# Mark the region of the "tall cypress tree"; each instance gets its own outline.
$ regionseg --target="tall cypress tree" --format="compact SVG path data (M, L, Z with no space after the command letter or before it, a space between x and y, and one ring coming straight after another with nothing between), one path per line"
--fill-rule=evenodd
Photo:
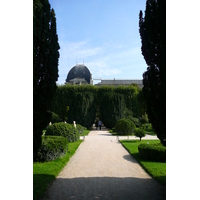
M146 72L144 72L143 77L143 91L147 104L147 111L149 118L158 137L165 146L166 144L166 0L147 0L146 5L145 16L144 18L141 10L139 16L139 30L141 38L142 45L141 50L148 67Z
M51 10L48 0L34 0L33 3L33 145L34 161L37 157L37 152L41 144L41 139L42 131L47 125L49 123L50 117L47 110L50 110L51 101L56 89L56 82L58 78L58 67L59 51L58 37L56 33L56 21L55 14L53 9Z

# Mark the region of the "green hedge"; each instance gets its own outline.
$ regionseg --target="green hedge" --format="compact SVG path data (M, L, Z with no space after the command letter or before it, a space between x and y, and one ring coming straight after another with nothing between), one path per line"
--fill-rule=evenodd
M135 124L129 119L121 118L123 119L118 120L115 126L115 131L119 134L123 135L128 134L133 134L133 133L135 129Z
M77 124L80 124L88 128L88 129L92 126L96 113L94 97L94 94L90 92L86 92L86 91L84 92L79 92L72 94L74 95L70 97L71 101L69 104L68 119L67 121L70 123L73 123L73 121L76 121Z
M40 162L44 162L45 161L47 162L53 160L66 154L66 153L68 149L68 139L66 137L58 136L42 136L42 144L38 152L38 157Z
M79 133L77 129L71 124L66 123L62 122L58 122L60 123L55 123L49 126L48 127L46 131L45 135L60 136L68 137L67 138L70 143L71 142L77 141L79 138Z
M52 113L51 122L54 123L62 122L62 120L59 116L59 115L53 112L50 113Z
M83 85L82 86L65 84L58 87L54 96L53 101L51 107L53 112L57 113L63 121L66 120L69 124L76 120L76 123L88 128L89 129L92 125L95 120L95 117L101 119L104 124L107 128L114 128L115 124L119 119L124 117L126 108L132 112L131 116L138 118L144 114L146 109L144 99L142 94L142 90L136 86L132 85L128 86L120 86L116 87L112 86L101 86Z
M126 106L124 98L124 95L119 94L115 93L108 92L103 94L102 93L103 98L100 105L100 115L104 125L108 128L113 128L118 120L124 117L125 115Z
M86 129L87 131L87 128L79 124L76 124L76 127L79 133L80 134L84 132Z
M142 159L143 158L147 160L163 162L166 162L166 147L165 147L161 144L140 144L138 147L139 155L140 155Z

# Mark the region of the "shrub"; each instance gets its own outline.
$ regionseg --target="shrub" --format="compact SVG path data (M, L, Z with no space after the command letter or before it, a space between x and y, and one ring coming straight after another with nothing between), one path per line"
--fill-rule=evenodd
M140 140L141 142L141 138L145 136L146 134L145 135L144 127L141 127L137 129L137 131L136 129L134 133L135 135L135 136L140 138Z
M161 143L159 144L141 144L138 146L139 156L140 154L141 158L143 158L147 160L163 162L166 162L166 147L164 147Z
M79 133L80 134L84 132L84 130L87 130L87 128L79 124L76 124L76 127Z
M140 120L138 118L132 117L132 119L133 123L137 126L135 127L140 127L141 125Z
M52 113L51 122L54 123L61 122L62 121L58 114L57 114L53 112L50 113Z
M46 131L45 135L60 136L68 137L67 138L70 143L71 142L77 141L79 138L79 133L77 129L71 124L66 123L62 122L58 122L60 123L55 123L50 126L49 125Z
M151 123L147 123L142 125L145 126L145 130L151 132L155 131L154 130Z
M119 120L118 120L115 126L115 129L117 133L123 135L128 134L132 134L135 129L135 125L132 121L128 119L123 118Z
M148 115L146 113L139 118L141 124L144 124L149 122L148 117Z
M68 149L68 139L66 137L58 136L42 136L42 144L38 152L38 157L40 162L44 162L45 161L47 162L55 159L61 156L65 155Z

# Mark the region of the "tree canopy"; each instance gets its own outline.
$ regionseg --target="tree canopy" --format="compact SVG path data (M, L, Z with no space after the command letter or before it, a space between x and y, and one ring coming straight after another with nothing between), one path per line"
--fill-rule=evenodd
M147 70L143 74L143 88L144 98L146 99L148 116L158 137L165 146L166 144L166 0L147 0L146 3L145 18L140 10L139 17L139 32L141 37L141 41L142 45L141 50L147 65Z

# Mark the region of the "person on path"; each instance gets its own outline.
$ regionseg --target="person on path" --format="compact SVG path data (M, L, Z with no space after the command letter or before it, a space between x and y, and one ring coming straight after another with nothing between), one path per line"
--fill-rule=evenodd
M98 124L99 126L100 131L101 130L101 126L102 124L101 120L99 120Z
M98 120L96 120L95 125L97 131L98 129Z

